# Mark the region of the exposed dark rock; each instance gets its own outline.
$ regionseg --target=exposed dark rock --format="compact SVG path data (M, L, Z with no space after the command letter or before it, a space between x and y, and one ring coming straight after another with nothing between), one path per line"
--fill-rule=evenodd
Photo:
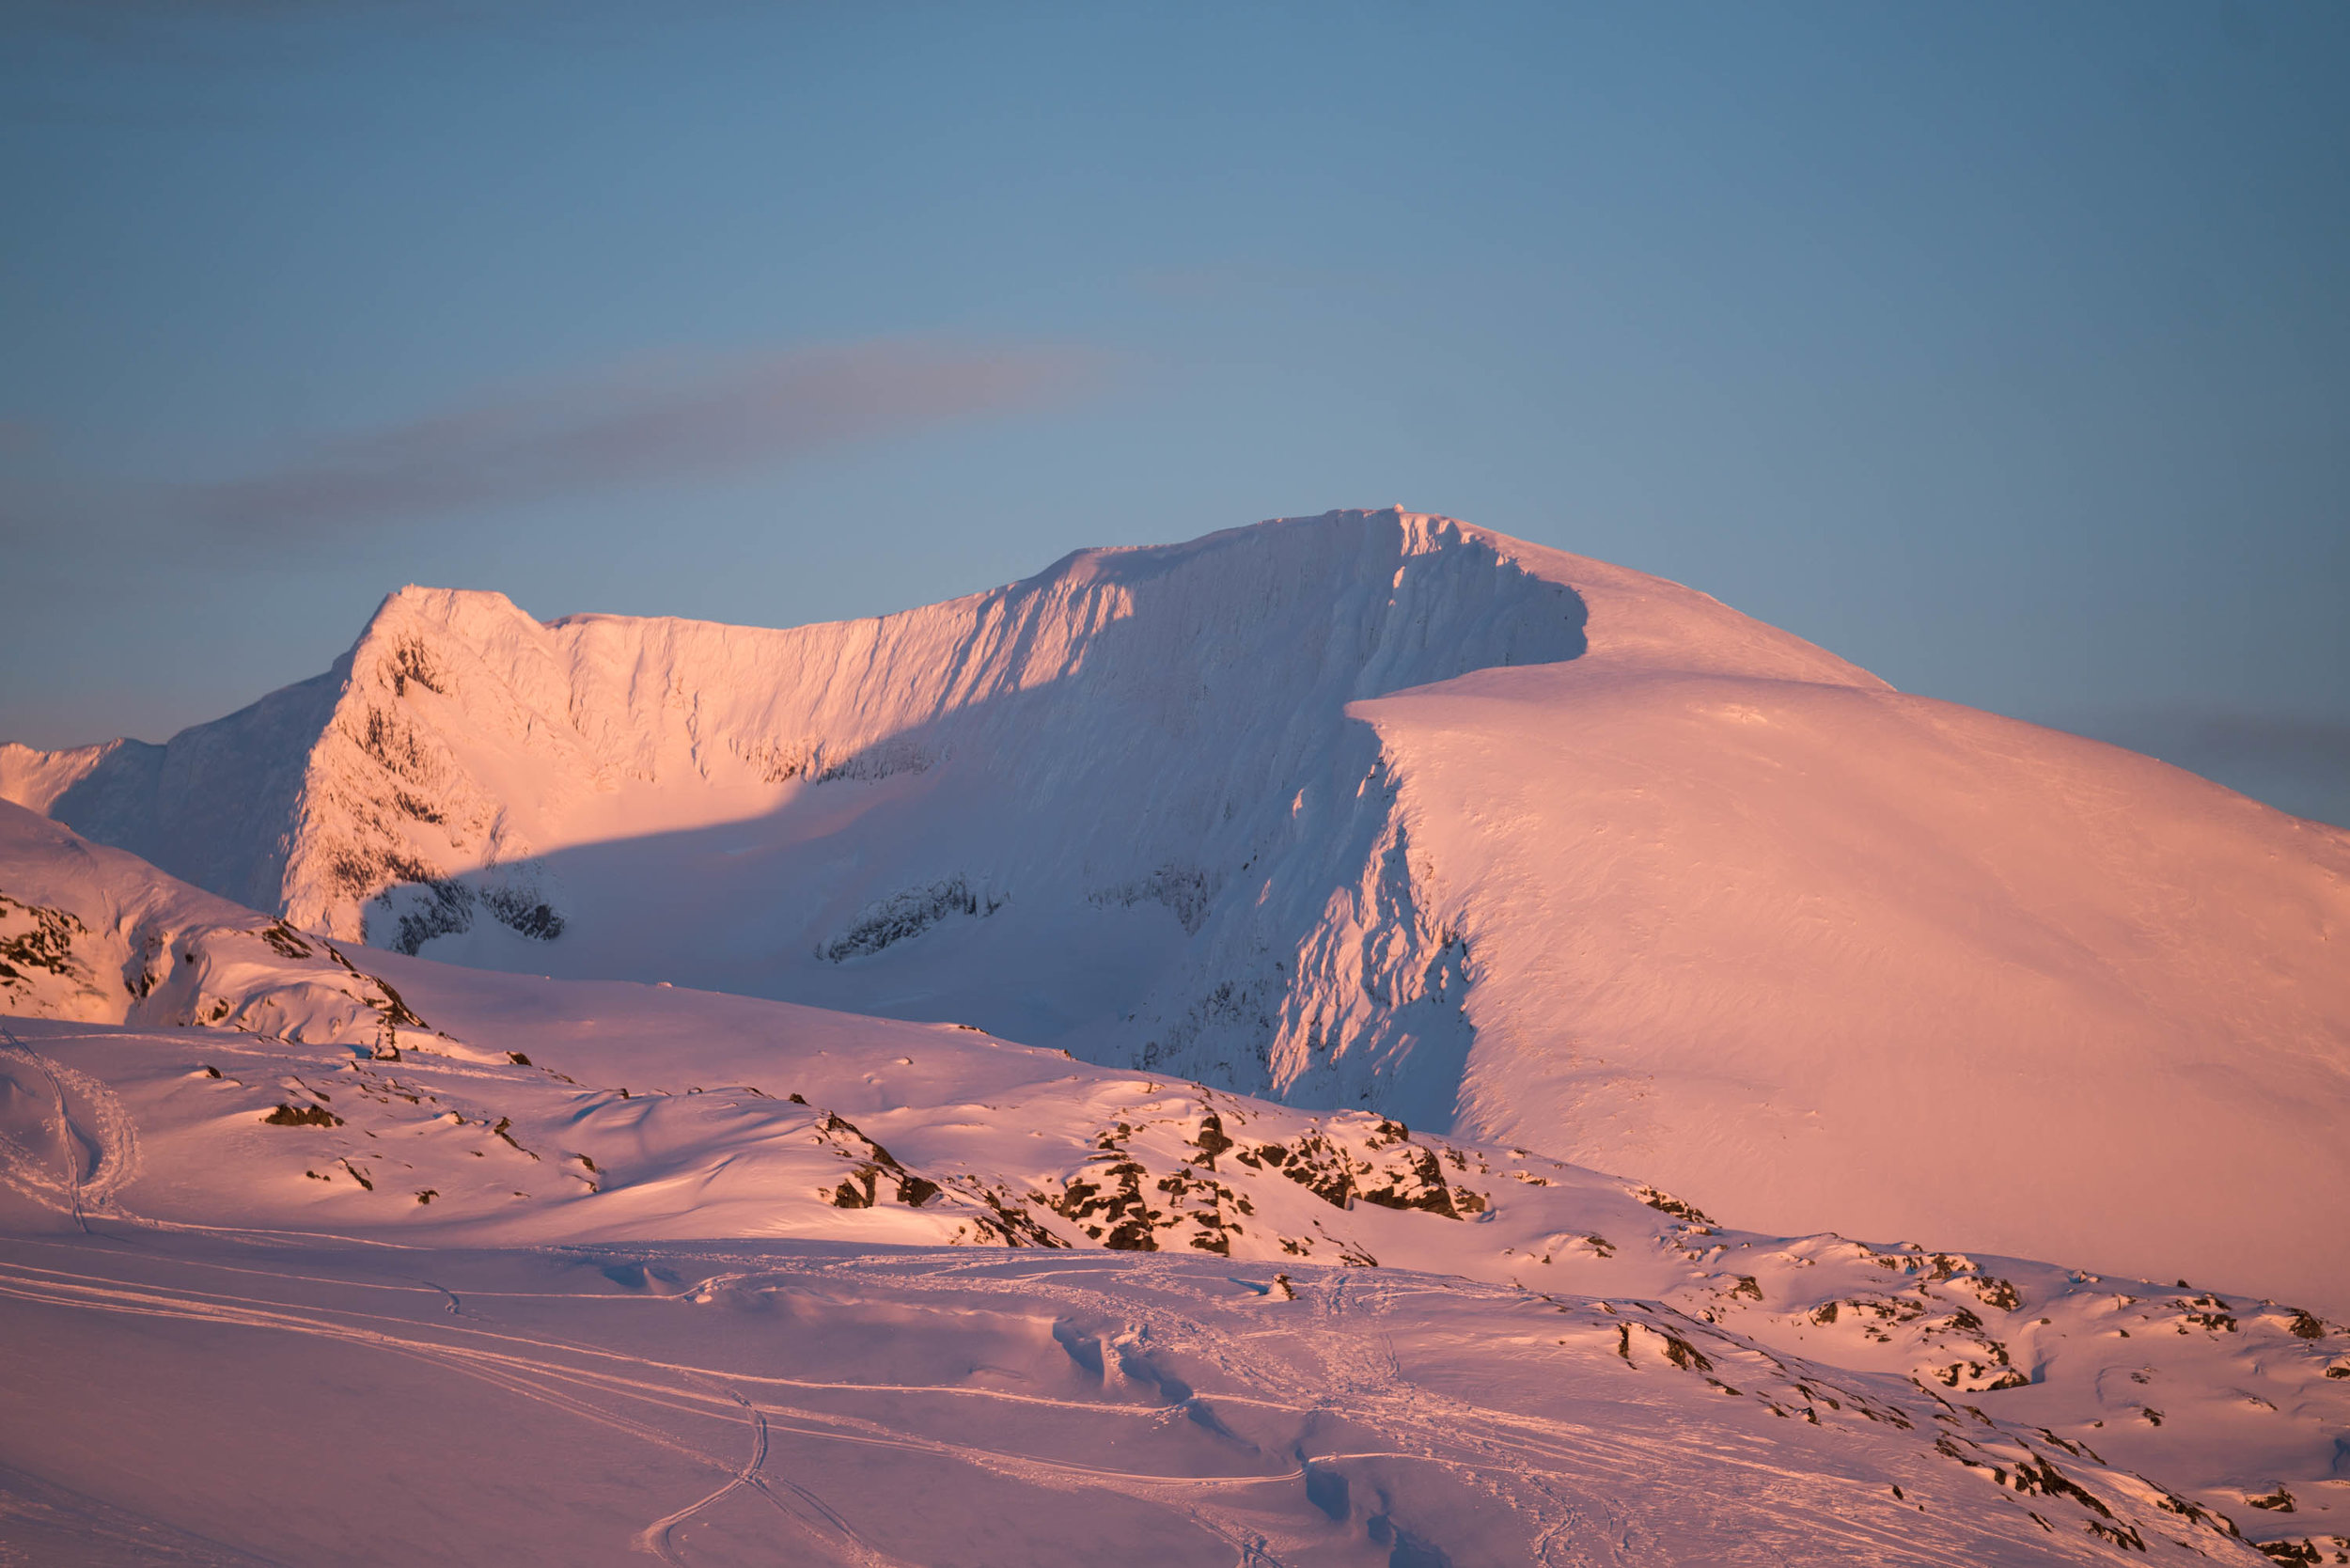
M1631 1189L1632 1195L1645 1204L1692 1225L1712 1228L1714 1221L1695 1206L1653 1187L1642 1184Z
M984 918L1001 907L1004 900L993 894L982 895L973 889L964 876L959 873L923 888L904 890L870 908L842 935L818 949L817 957L835 964L878 952L897 943L921 933L953 914Z

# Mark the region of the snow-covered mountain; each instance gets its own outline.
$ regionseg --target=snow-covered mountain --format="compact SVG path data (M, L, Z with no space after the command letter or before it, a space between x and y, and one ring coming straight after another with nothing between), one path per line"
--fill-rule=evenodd
M1394 511L1286 520L1167 548L1081 552L1022 584L879 619L775 631L592 615L540 624L497 595L408 589L391 597L336 670L161 745L0 753L0 792L310 933L496 969L674 982L915 1020L968 1022L1006 1038L1316 1109L1351 1108L1653 1180L1749 1227L1904 1235L2139 1273L2186 1271L2350 1309L2350 1255L2316 1239L2350 1232L2350 839L2130 753L1894 691L1843 661L1681 587L1438 518Z
M2350 1513L2338 1447L2350 1423L2350 1328L2294 1306L2009 1258L1726 1228L1671 1194L1512 1148L1430 1137L1367 1111L1316 1113L932 1025L635 983L545 980L353 950L204 894L16 808L0 810L0 1330L18 1356L0 1390L0 1545L47 1544L43 1560L508 1560L563 1544L566 1560L881 1562L1097 1561L1110 1539L1139 1562L1368 1563L1501 1561L2094 1561L2148 1552L2249 1565L2255 1540L2330 1538ZM402 1484L332 1487L297 1520L269 1507L317 1451ZM931 1505L903 1514L869 1468L884 1455L931 1473ZM163 1464L149 1446L213 1432L201 1455ZM545 1473L527 1486L478 1485L527 1464ZM956 1531L992 1519L979 1558Z

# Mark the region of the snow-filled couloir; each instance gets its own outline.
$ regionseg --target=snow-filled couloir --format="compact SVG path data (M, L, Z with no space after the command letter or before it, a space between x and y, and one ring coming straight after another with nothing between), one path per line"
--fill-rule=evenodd
M2143 1273L2180 1269L2350 1308L2350 1158L2337 1134L2350 1109L2350 839L2121 750L1913 696L1685 588L1438 518L1388 510L1287 520L1163 548L1080 552L1024 583L881 619L778 631L592 615L540 623L496 594L402 589L332 672L161 745L0 753L0 789L87 834L328 937L532 974L659 980L911 1019L966 1021L1006 1037L1312 1107L1355 1107L1658 1182L1746 1226L1904 1236Z

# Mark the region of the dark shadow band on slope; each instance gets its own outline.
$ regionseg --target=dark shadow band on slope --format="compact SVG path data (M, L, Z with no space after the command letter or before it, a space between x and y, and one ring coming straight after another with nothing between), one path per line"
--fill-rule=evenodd
M1274 1034L1295 1024L1301 960L1337 902L1408 870L1375 731L1345 715L1348 704L1489 667L1559 663L1586 653L1588 606L1570 586L1534 575L1461 525L1388 510L1281 520L1175 545L1081 552L1022 583L885 621L850 689L905 691L901 723L829 736L786 714L698 743L807 761L782 808L751 821L578 846L540 856L545 893L520 901L537 942L507 944L494 921L437 941L400 917L443 883L478 884L473 902L509 889L482 872L424 882L386 860L369 939L494 967L588 974L687 983L903 1017L972 1021L1012 1038L1065 1037L1085 1055L1167 1071L1248 1090L1269 1087ZM194 776L141 757L137 794L154 806L86 813L73 824L243 902L283 907L255 875L285 866L289 833L310 830L296 790L258 790L250 823L190 810ZM348 659L337 670L172 742L205 776L299 774L340 692ZM1363 951L1400 934L1406 984L1363 970L1372 1010L1406 1004L1424 967L1441 994L1467 984L1435 930L1352 933ZM397 821L413 780L363 746L382 778L342 780L349 808ZM1418 921L1427 901L1373 892L1363 918ZM933 665L893 664L899 633L946 637ZM1316 1043L1337 1055L1360 1036L1336 1024ZM336 866L337 840L320 837L308 852ZM378 695L397 713L408 697L397 685ZM1457 1050L1420 1051L1430 1073Z
M554 851L539 862L563 933L548 945L436 944L429 956L526 969L661 980L921 1021L964 1021L1028 1043L1064 1045L1089 1059L1444 1123L1466 1058L1469 956L1416 876L1375 729L1345 713L1349 703L1497 666L1559 663L1585 653L1587 605L1571 588L1527 573L1485 541L1449 525L1359 512L1261 525L1168 548L1087 552L983 599L931 689L958 695L919 721L864 737L755 736L733 741L813 759L781 808L759 819ZM1349 1067L1343 1074L1276 1068L1278 1037ZM1361 959L1341 1006L1299 998L1351 964ZM1353 899L1360 930L1324 932L1333 905ZM1355 1069L1374 1056L1409 1086Z
M298 828L305 775L313 742L331 720L349 656L327 672L273 692L224 718L183 729L161 745L128 739L113 743L84 776L51 801L46 815L87 839L132 853L173 875L224 898L274 914L282 914L281 880L289 843Z

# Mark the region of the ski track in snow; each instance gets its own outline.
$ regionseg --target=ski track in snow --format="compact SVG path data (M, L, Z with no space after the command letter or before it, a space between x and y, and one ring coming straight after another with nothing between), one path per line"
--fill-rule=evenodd
M114 1194L136 1174L139 1163L136 1127L111 1088L26 1046L10 1029L0 1024L0 1048L39 1074L48 1086L54 1105L53 1121L64 1170L63 1180L54 1182L38 1175L38 1162L5 1137L0 1137L0 1179L24 1195L68 1215L81 1232L87 1234L89 1210L106 1211ZM68 1096L69 1086L88 1109L92 1124L86 1129L73 1118Z
M692 1568L689 1526L737 1495L755 1494L822 1558L869 1568L910 1568L875 1545L817 1491L774 1470L776 1434L805 1444L870 1446L945 1461L1056 1493L1108 1489L1163 1504L1231 1548L1239 1564L1280 1564L1313 1543L1269 1527L1262 1509L1218 1501L1221 1495L1296 1488L1314 1467L1396 1462L1437 1467L1482 1493L1492 1508L1521 1522L1535 1563L1578 1565L1658 1560L1647 1527L1606 1502L1632 1478L1704 1476L1730 1502L1690 1502L1710 1519L1726 1509L1804 1529L1825 1560L1925 1565L1950 1560L1892 1527L1850 1517L1854 1486L1830 1476L1796 1472L1753 1441L1593 1426L1452 1397L1413 1381L1386 1329L1417 1295L1441 1300L1447 1292L1341 1272L1280 1309L1277 1342L1260 1325L1236 1332L1167 1300L1197 1274L1150 1258L1123 1260L1096 1283L1080 1270L1005 1271L1002 1259L857 1256L716 1274L667 1299L467 1290L480 1313L505 1303L569 1300L590 1318L703 1311L707 1303L791 1288L972 1301L990 1296L1058 1311L1065 1321L1124 1322L1124 1338L1212 1372L1172 1404L1129 1405L957 1384L832 1381L621 1353L594 1343L239 1291L126 1280L99 1270L0 1262L0 1297L45 1306L320 1339L416 1360L478 1380L512 1397L649 1444L725 1476L722 1484L648 1524L632 1544L675 1568ZM1163 1474L1077 1463L965 1441L776 1397L788 1390L1003 1403L1151 1428L1196 1411L1244 1405L1297 1418L1337 1418L1386 1442L1304 1449L1280 1471L1230 1475ZM321 1284L456 1299L446 1287L341 1279L328 1274L228 1265L261 1288ZM718 1424L747 1441L747 1456L731 1463L677 1434L678 1419ZM139 1256L135 1263L218 1268L214 1261ZM55 1243L52 1249L78 1255L86 1244ZM125 1267L125 1254L90 1260Z
M682 1568L732 1559L746 1498L784 1522L808 1560L892 1568L912 1560L870 1544L852 1516L870 1497L847 1497L805 1466L822 1449L882 1450L1072 1499L1109 1492L1181 1519L1247 1564L1315 1561L1323 1543L1263 1499L1292 1499L1310 1473L1419 1469L1480 1497L1491 1518L1514 1522L1534 1562L1616 1564L1662 1560L1653 1514L1616 1500L1628 1475L1721 1492L1703 1516L1793 1532L1844 1560L1921 1564L1949 1560L1945 1549L1906 1540L1911 1521L1854 1516L1861 1483L1794 1458L1753 1433L1515 1410L1418 1377L1399 1332L1465 1299L1539 1303L1521 1289L1372 1268L1319 1270L1298 1299L1273 1305L1255 1279L1222 1279L1267 1309L1244 1326L1198 1295L1198 1276L1244 1262L1171 1253L885 1252L781 1262L725 1242L674 1244L660 1256L700 1275L656 1297L485 1288L429 1243L162 1218L127 1208L117 1193L140 1162L141 1133L112 1089L10 1033L5 1059L47 1091L48 1128L70 1157L10 1166L17 1189L70 1216L76 1186L96 1198L78 1212L81 1242L20 1239L24 1247L115 1247L145 1232L149 1264L214 1271L196 1284L124 1280L120 1256L77 1267L0 1262L0 1296L18 1303L297 1337L417 1361L489 1387L515 1402L642 1444L722 1479L683 1504L650 1497L632 1546ZM1142 1387L1160 1356L1174 1356L1189 1389L1146 1405L956 1382L810 1376L713 1356L623 1354L597 1342L593 1325L650 1312L695 1345L695 1312L820 1287L953 1313L991 1300L1012 1311L1125 1326L1108 1359ZM1316 1420L1342 1422L1348 1441L1303 1439L1277 1463L1240 1474L1183 1474L1030 1452L911 1410L909 1402L1064 1416L1072 1433L1102 1422L1143 1435L1193 1417L1253 1409L1308 1434ZM282 1045L185 1034L163 1038L162 1079L198 1095L246 1093L174 1065L196 1048L261 1083L289 1061ZM1588 1376L1588 1355L1515 1336L1491 1352L1538 1382ZM510 1331L500 1320L537 1306L560 1308L567 1333ZM355 1279L312 1263L337 1247L384 1260ZM124 1035L41 1036L42 1044L119 1049ZM1690 1335L1710 1327L1648 1301L1630 1306ZM515 1076L434 1064L456 1078L514 1084ZM526 1249L526 1256L594 1259L590 1247ZM1474 1233L1454 1221L1420 1216L1433 1237ZM317 1134L253 1134L273 1150ZM306 1067L281 1081L323 1082Z
M721 1389L744 1409L753 1435L751 1453L743 1467L716 1490L648 1526L635 1544L638 1548L677 1568L684 1568L685 1558L671 1546L671 1532L680 1525L739 1488L756 1484L768 1450L768 1429L764 1415L736 1394Z
M1304 1466L1277 1475L1229 1477L1156 1476L1044 1460L967 1445L905 1435L858 1419L787 1405L756 1403L725 1385L728 1379L822 1389L998 1399L1084 1412L1164 1419L1164 1409L1128 1409L948 1385L832 1383L732 1374L673 1363L620 1357L590 1347L490 1333L482 1337L552 1354L535 1356L397 1332L398 1318L370 1313L285 1310L263 1299L208 1292L123 1288L101 1277L18 1265L0 1265L0 1296L127 1315L181 1319L337 1340L446 1365L509 1392L674 1450L679 1446L648 1426L589 1403L590 1394L633 1400L663 1409L708 1415L724 1401L743 1412L751 1435L751 1453L719 1488L649 1525L634 1542L638 1549L682 1568L689 1557L671 1538L678 1528L740 1489L756 1489L786 1518L868 1568L910 1568L872 1548L838 1513L814 1493L786 1479L780 1482L802 1507L788 1506L761 1471L768 1462L771 1417L803 1438L898 1449L957 1459L981 1469L1049 1485L1108 1483L1150 1492L1200 1490L1297 1482ZM681 1381L587 1369L550 1357L556 1354L618 1362L646 1374L669 1373ZM714 1466L718 1463L697 1450L682 1450ZM315 1276L284 1276L290 1281L316 1280ZM706 1390L697 1402L688 1384Z

